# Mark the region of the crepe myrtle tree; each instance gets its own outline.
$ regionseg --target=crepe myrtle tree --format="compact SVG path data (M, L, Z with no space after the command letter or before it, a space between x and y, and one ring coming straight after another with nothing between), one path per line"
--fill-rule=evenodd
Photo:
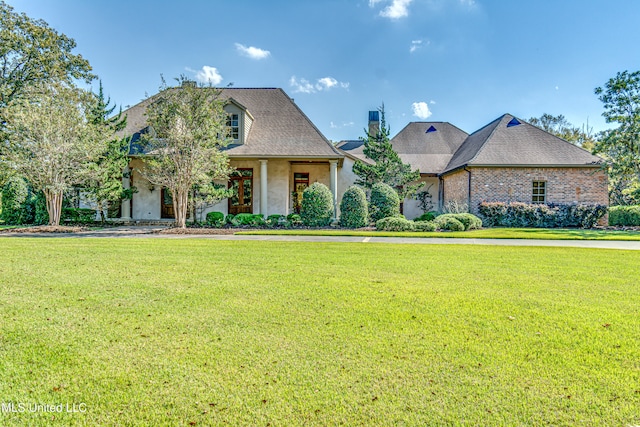
M26 179L34 189L44 193L50 225L59 225L61 215L64 193L73 187L83 185L89 178L99 155L104 152L108 141L113 135L113 130L105 126L97 126L90 121L90 114L96 103L96 98L92 93L62 82L40 85L29 97L15 99L2 111L6 121L6 132L7 138L2 141L0 147L0 161Z
M165 187L172 195L176 227L185 228L189 208L195 203L197 198L206 198L221 189L211 184L215 181L227 180L231 170L227 155L220 150L228 144L227 114L224 110L225 101L220 97L221 90L210 86L197 85L181 75L178 79L179 87L168 87L163 78L159 93L153 97L146 111L147 122L149 130L144 137L146 155L140 173L153 184ZM220 194L213 194L214 199Z

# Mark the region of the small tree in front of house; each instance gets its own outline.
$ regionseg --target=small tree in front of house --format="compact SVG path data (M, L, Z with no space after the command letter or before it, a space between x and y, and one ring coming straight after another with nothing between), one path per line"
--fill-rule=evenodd
M320 227L327 226L331 223L334 211L333 197L330 190L325 184L315 182L304 190L303 194L301 212L301 218L304 225L314 227Z
M340 205L340 226L348 228L358 228L368 226L368 204L365 192L360 187L353 185L348 188L343 195Z
M61 216L64 193L74 186L84 184L95 161L104 150L110 136L108 128L96 126L89 122L90 113L95 104L95 97L91 93L63 83L54 83L38 87L27 97L13 100L4 111L8 139L4 141L0 147L0 158L20 176L24 177L36 191L42 191L45 196L50 225L59 225Z
M384 105L379 108L381 121L378 131L374 134L366 131L366 138L362 138L364 145L363 151L367 158L373 160L373 164L366 163L360 160L356 161L353 167L353 171L358 177L354 183L370 191L376 183L384 183L394 188L401 200L411 197L425 185L417 182L420 178L419 170L412 171L410 165L403 163L399 155L394 150L389 140L390 128L386 123Z
M227 115L224 110L225 101L220 98L221 90L211 87L198 86L183 76L176 80L182 85L172 88L168 87L163 79L159 94L153 97L146 111L147 123L150 129L145 139L147 155L140 173L153 184L163 186L170 191L173 201L176 225L185 229L187 215L197 196L195 189L215 189L211 183L215 180L227 180L231 170L227 156L221 150L227 143Z

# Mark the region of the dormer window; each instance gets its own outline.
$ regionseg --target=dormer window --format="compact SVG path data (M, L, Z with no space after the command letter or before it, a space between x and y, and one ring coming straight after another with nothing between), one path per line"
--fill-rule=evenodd
M239 139L239 114L229 114L227 117L228 137L236 141Z

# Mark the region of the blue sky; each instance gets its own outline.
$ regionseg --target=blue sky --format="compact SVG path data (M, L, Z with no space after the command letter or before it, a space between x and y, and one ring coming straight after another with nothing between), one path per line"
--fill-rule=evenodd
M161 73L168 79L184 74L192 78L235 87L282 87L330 140L355 139L362 136L369 112L384 103L393 135L411 121L447 121L471 133L506 112L525 119L545 113L565 115L575 126L588 122L597 131L608 127L601 115L603 107L592 91L620 71L640 69L638 50L640 43L640 1L630 0L587 1L581 0L492 1L488 0L218 0L203 1L121 0L8 0L15 10L46 21L51 26L77 41L77 51L89 60L114 102L127 107L158 91Z

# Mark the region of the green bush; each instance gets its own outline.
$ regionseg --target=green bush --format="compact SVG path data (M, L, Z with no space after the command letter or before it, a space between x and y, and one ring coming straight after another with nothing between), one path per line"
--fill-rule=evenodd
M285 225L286 221L286 217L283 215L276 214L272 214L267 217L266 221L265 221L267 226L272 228L278 226Z
M32 223L33 221L34 213L29 202L31 193L27 182L22 178L14 176L8 180L2 188L2 192L1 196L2 202L2 210L0 213L0 219L7 224L18 225Z
M424 213L418 217L414 219L415 222L426 221L432 221L437 217L438 213L434 211L430 211Z
M527 204L519 202L480 202L479 207L479 212L483 219L483 223L488 226L553 228L558 227L571 227L592 228L607 212L607 207L603 205L591 204L570 205L554 204Z
M341 213L340 218L340 226L348 228L358 228L368 226L368 205L365 192L359 187L354 185L348 188L343 195L340 205L340 209Z
M455 214L444 214L437 217L434 221L437 228L441 230L454 231L465 231L465 227L462 222L457 219L453 216Z
M207 213L206 218L206 224L210 226L218 228L222 227L225 223L224 213L215 211Z
M369 208L369 214L370 220L377 223L378 220L399 215L400 211L400 201L397 192L390 186L384 183L378 183L373 185L371 192Z
M287 227L298 226L302 225L302 220L300 215L295 213L291 213L286 216L286 220L285 225Z
M305 226L316 227L321 227L328 226L333 218L334 210L333 197L330 190L326 185L316 182L304 190L302 199L301 216L302 222Z
M415 226L414 222L410 221L405 218L401 216L396 216L392 217L388 217L381 219L376 222L376 229L382 231L415 231Z
M609 225L614 226L640 226L640 205L636 205L634 206L613 206L609 208Z
M453 218L457 220L462 223L464 227L464 231L474 229L478 229L482 228L482 220L478 217L472 214L468 213L450 213L448 214L444 214L437 217L436 220L442 217L441 222L446 218Z
M431 221L416 221L418 222L414 222L414 225L415 231L430 232L436 231L437 229L435 222Z
M225 219L225 223L229 225L233 225L233 220L235 216L234 214L228 214Z
M96 217L96 210L92 209L84 208L63 208L62 213L61 220L74 223L91 223L95 221Z
M235 226L241 226L260 227L266 225L263 215L259 214L241 213L234 216L231 220L231 224Z

